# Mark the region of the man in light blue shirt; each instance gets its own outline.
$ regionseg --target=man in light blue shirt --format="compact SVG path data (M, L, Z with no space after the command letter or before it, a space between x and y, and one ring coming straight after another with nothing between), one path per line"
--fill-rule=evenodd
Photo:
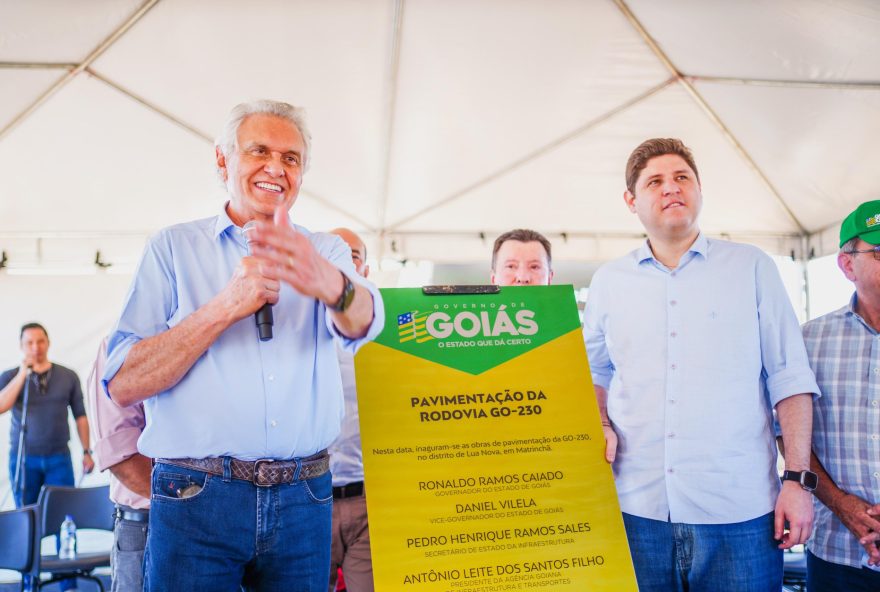
M108 346L108 359L102 382L113 400L124 407L144 401L146 426L139 442L140 453L156 459L152 481L151 529L146 554L145 590L317 590L325 588L330 544L331 486L326 449L338 432L344 406L335 343L352 352L379 333L384 322L379 292L354 271L348 246L336 236L314 233L290 223L288 212L296 199L309 158L309 138L301 110L285 103L258 101L235 106L216 145L216 164L230 197L219 216L166 228L150 239ZM259 332L253 316L267 304L274 306L274 336ZM245 239L242 226L254 222Z
M585 312L584 333L606 439L606 459L612 463L640 591L723 590L778 592L782 584L782 550L806 541L812 525L811 495L801 485L811 485L809 467L812 395L818 392L793 310L772 260L754 247L706 238L697 227L703 197L696 165L689 150L677 139L653 139L640 144L627 161L625 203L644 225L648 239L641 248L600 268L593 279ZM772 410L777 411L786 445L785 460L788 478L781 486L777 475Z

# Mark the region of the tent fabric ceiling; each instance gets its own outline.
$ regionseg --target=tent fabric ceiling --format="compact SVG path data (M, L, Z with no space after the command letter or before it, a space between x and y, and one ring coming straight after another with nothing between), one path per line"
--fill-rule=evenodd
M648 136L680 136L694 150L704 185L703 229L710 234L748 241L780 254L834 251L833 227L856 203L878 197L880 174L880 4L872 0L790 0L764 1L646 0L270 0L201 2L197 0L0 0L0 248L8 252L9 263L90 258L97 249L113 262L136 261L145 237L165 225L218 212L224 193L215 176L212 142L232 104L254 98L273 97L307 107L313 140L312 164L292 216L314 230L346 225L365 233L375 256L446 261L484 260L491 237L514 226L532 227L550 234L557 259L601 260L617 256L640 239L642 228L622 204L624 162L631 149Z

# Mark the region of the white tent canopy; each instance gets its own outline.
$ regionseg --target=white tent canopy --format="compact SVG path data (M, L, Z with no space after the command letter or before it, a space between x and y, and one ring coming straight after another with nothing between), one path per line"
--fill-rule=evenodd
M443 0L0 0L0 310L0 369L18 365L17 329L27 321L43 321L52 337L51 359L76 369L85 380L99 342L115 320L130 277L111 273L132 270L148 235L165 225L216 213L225 199L214 172L212 141L232 105L251 98L277 98L307 107L313 139L312 165L292 217L315 231L345 225L365 234L372 257L457 263L455 282L468 262L487 264L491 240L501 232L521 225L545 232L554 243L554 260L582 268L628 251L643 231L621 202L624 163L631 149L650 136L680 136L695 152L706 196L701 228L711 234L755 243L771 252L803 258L836 250L836 225L858 202L880 197L880 2L869 0ZM97 252L111 272L79 277L61 275L94 268ZM7 415L0 417L0 459L6 452ZM37 271L41 277L11 276L13 271Z
M706 199L701 225L707 233L752 242L779 254L831 253L836 247L834 226L856 203L880 196L880 4L872 0L793 0L724 2L717 0L329 0L214 2L191 0L0 0L0 246L8 255L7 265L91 265L99 249L103 260L123 265L137 260L145 237L164 225L216 213L224 197L214 176L212 141L231 105L250 98L275 97L307 107L313 139L312 164L292 216L314 230L346 225L365 233L375 256L442 261L485 260L487 246L497 233L522 225L546 232L554 242L557 260L603 260L629 250L642 229L622 204L623 168L629 151L648 136L681 136L696 154Z

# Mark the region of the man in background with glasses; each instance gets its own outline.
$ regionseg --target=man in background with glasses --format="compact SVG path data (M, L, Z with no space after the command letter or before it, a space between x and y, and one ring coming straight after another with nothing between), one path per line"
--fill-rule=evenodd
M849 304L840 309L806 323L803 332L810 362L823 396L814 402L813 436L811 469L820 476L815 494L815 530L808 544L808 589L812 592L844 590L853 591L880 591L880 550L877 545L880 535L880 331L880 207L880 199L862 204L843 221L840 232L839 267L856 288Z
M23 325L19 335L23 359L19 367L10 369L0 374L0 413L13 409L10 443L9 474L16 507L36 503L42 484L74 486L74 475L68 443L70 438L67 408L72 409L83 450L83 473L90 473L94 466L89 445L89 426L85 411L80 383L75 372L48 359L49 339L46 329L36 322ZM19 478L24 480L24 489L15 488L25 385L29 379L27 426L25 448Z

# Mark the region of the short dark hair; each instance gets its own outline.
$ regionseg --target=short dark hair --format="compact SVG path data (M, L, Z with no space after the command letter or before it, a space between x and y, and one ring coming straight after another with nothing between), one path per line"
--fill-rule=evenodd
M37 329L42 330L48 340L48 334L45 328L41 324L34 322L24 324L21 328L20 335L20 340L22 339L25 331L31 329Z
M655 157L671 154L680 156L694 172L699 183L699 173L690 149L678 138L654 138L645 141L641 144L630 154L626 166L625 177L627 190L631 193L635 194L635 185L641 172L646 166L649 160Z
M504 233L497 237L494 243L492 254L491 269L494 270L497 262L497 255L503 243L512 240L526 243L529 242L539 242L543 247L547 256L548 267L552 267L551 244L549 240L539 232L529 229L514 229Z

